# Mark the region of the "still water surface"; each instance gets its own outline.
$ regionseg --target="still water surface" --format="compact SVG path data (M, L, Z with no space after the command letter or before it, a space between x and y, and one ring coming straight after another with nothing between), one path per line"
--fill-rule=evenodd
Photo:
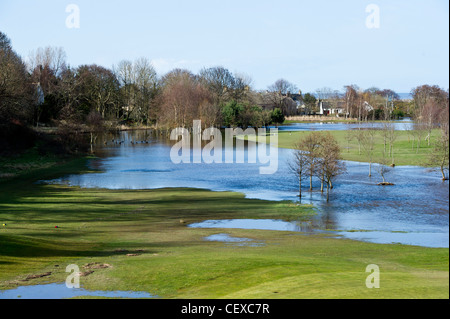
M321 122L317 123L295 123L288 125L284 125L279 128L280 131L338 131L353 130L361 128L362 129L382 129L384 124L380 122L349 123L345 123L341 122L340 123L332 122ZM394 121L392 122L395 130L401 131L405 131L412 130L414 126L413 122L411 122L409 118L404 120Z
M66 284L43 284L45 285L24 286L9 290L0 291L0 299L37 299L41 300L46 299L66 299L80 297L96 297L109 298L144 299L156 298L155 296L145 292L119 291L89 291L82 288L74 289L70 289L66 287Z

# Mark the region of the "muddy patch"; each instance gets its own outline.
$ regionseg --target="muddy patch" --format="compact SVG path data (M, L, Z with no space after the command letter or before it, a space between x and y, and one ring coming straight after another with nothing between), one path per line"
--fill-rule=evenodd
M30 275L26 277L23 281L28 281L41 278L48 277L52 275L51 271L46 273L35 275Z
M93 269L106 269L111 268L113 267L109 264L105 264L97 262L93 262L95 263L89 263L84 265L83 268L86 269L90 270Z

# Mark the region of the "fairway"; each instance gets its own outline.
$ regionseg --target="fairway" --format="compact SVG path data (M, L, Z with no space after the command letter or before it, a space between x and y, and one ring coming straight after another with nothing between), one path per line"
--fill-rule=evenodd
M234 229L193 229L186 225L210 219L251 218L260 219L306 220L315 213L311 206L299 206L288 203L246 199L242 194L192 189L167 189L138 191L90 189L29 183L39 176L37 172L25 178L0 185L0 222L8 225L0 229L0 289L14 288L18 285L33 285L45 282L63 283L68 275L65 271L67 265L76 264L83 270L83 265L95 263L110 265L81 278L82 287L91 290L145 291L163 298L281 298L286 299L313 298L448 298L449 250L397 245L379 245L337 238L333 235ZM222 233L235 237L251 239L264 244L255 246L206 241L205 237ZM381 289L367 289L366 284L366 267L372 264L379 265L381 274ZM55 170L60 173L84 169L83 161L75 161ZM30 275L51 274L43 278L27 279Z
M430 146L424 137L418 147L417 139L415 139L409 131L396 131L396 139L394 143L394 164L398 166L428 166L430 152L433 152L433 142L440 134L439 130L433 130L431 135ZM329 133L336 138L341 148L343 160L361 162L369 162L369 158L365 152L362 144L360 154L360 146L354 135L349 131L324 131L321 133ZM310 131L289 131L287 130L278 132L278 146L284 148L293 149L300 140L312 132ZM382 135L381 130L375 130L375 140L373 154L373 163L380 162L384 148L384 141ZM255 137L250 137L249 140L255 140ZM388 156L390 162L390 157Z

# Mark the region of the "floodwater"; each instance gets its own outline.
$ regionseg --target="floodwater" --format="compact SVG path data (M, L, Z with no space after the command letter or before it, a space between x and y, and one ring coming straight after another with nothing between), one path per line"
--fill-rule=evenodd
M89 291L81 288L77 289L76 288L72 289L66 287L66 284L44 284L46 285L25 286L19 287L15 289L0 291L0 299L66 299L80 297L101 297L108 298L145 299L155 298L157 297L145 292L114 291Z
M377 243L397 243L430 247L449 247L449 183L442 181L439 172L420 167L394 167L387 175L387 180L396 185L387 187L377 186L382 180L377 171L377 165L373 165L372 172L373 176L369 178L369 167L368 163L346 162L348 173L338 178L330 195L330 203L326 203L326 196L321 194L319 182L314 182L314 189L311 193L305 180L302 203L315 205L318 214L311 221L312 226L319 230L331 230L347 238ZM173 164L170 158L170 150L174 143L158 137L153 137L146 131L134 132L122 132L117 135L105 137L100 141L98 153L100 158L89 163L92 168L101 169L100 173L67 176L50 182L90 188L125 189L148 189L185 187L207 189L215 191L231 191L243 193L249 198L280 201L284 200L298 201L298 187L296 179L289 170L288 163L292 156L292 150L279 149L279 169L274 175L261 175L259 170L262 164ZM136 144L130 141L149 141ZM113 143L113 139L124 143L119 144Z
M228 244L235 246L252 247L260 247L266 245L262 242L258 242L252 239L248 238L240 238L231 236L227 234L216 234L203 238L207 241L216 242L220 242ZM189 227L198 228L210 228L208 227L204 227L204 226L200 224L196 225L194 224L189 226Z
M287 125L282 126L278 129L281 131L340 131L362 129L382 129L384 124L381 122L365 122L361 123L329 122L317 122L313 123L295 123ZM407 119L395 121L392 122L395 130L402 131L412 130L414 126L413 122L407 118Z
M300 223L296 222L288 222L280 220L264 219L233 219L231 220L209 220L199 223L189 225L189 227L194 228L207 228L230 229L237 229L260 230L288 231L295 232L302 232L305 230Z

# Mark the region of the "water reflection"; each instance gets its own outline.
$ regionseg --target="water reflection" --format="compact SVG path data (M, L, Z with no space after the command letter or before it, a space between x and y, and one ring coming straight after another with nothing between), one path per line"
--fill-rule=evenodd
M315 182L313 192L304 192L303 203L310 203L316 206L319 213L312 221L312 226L319 229L344 231L345 237L383 243L396 242L434 247L449 247L449 199L448 182L442 183L439 173L422 167L396 167L389 174L389 181L395 183L396 187L382 187L375 185L381 181L379 176L368 177L368 163L347 162L348 172L336 181L328 204L320 190L319 182ZM170 150L173 143L160 136L152 136L149 132L137 131L135 132L123 132L113 136L106 136L102 139L111 143L101 143L100 159L91 161L90 165L94 168L102 169L101 173L67 176L53 182L89 188L130 189L145 189L189 187L225 191L243 192L248 198L271 200L287 200L298 201L296 179L290 172L287 164L292 156L292 150L279 149L279 171L273 175L259 175L260 164L173 164L170 159ZM126 141L121 144L113 144L111 140Z

